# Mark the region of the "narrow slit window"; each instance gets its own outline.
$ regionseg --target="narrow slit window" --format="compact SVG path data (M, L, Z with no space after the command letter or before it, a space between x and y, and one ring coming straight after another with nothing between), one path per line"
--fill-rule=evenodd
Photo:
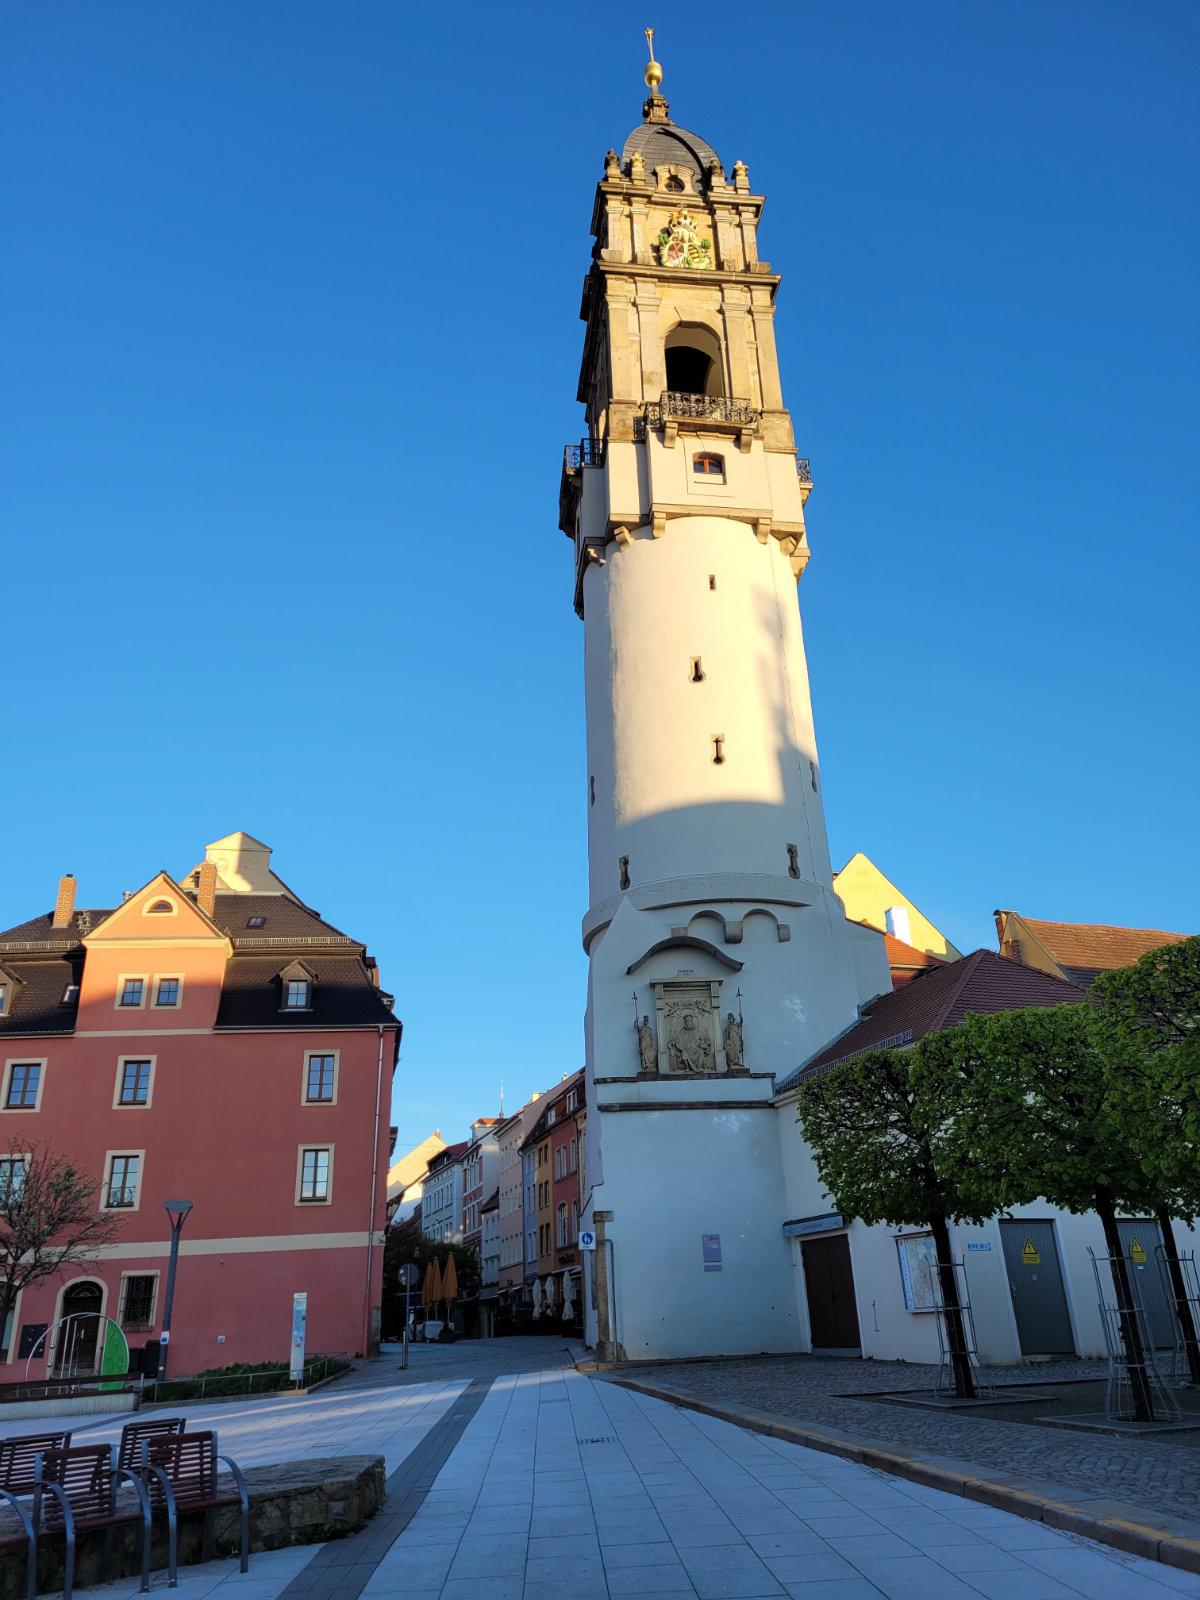
M800 878L800 871L798 857L798 848L796 844L792 843L787 843L788 865L788 869L789 875L793 878Z
M621 856L619 859L619 881L621 890L630 888L629 856Z
M589 776L589 804L594 807L596 795L594 775Z
M691 658L690 681L694 683L699 683L704 681L706 676L703 670L701 656Z
M717 586L716 578L716 574L710 574L708 578L708 584L710 591L715 591Z
M726 759L724 748L725 740L723 735L714 735L712 742L713 749L712 760L713 764L723 764Z

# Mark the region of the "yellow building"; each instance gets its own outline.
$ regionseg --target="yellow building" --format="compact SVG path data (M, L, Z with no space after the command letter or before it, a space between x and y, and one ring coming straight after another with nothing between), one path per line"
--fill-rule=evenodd
M833 887L844 907L848 920L873 927L918 950L945 960L955 960L962 954L946 937L862 851L852 856L841 870L833 875Z

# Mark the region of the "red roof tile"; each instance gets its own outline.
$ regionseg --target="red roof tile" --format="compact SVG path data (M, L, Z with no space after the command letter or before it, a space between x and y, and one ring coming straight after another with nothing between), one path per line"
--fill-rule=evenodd
M1108 925L1078 924L1038 920L1017 912L1001 912L997 915L1016 915L1059 966L1093 973L1131 965L1150 951L1186 939L1189 935L1156 930L1130 928Z
M1030 1006L1082 1003L1080 992L1073 984L981 949L954 962L938 964L901 988L882 994L866 1006L862 1017L777 1087L782 1088L868 1050L901 1046L958 1024L970 1013L986 1014Z

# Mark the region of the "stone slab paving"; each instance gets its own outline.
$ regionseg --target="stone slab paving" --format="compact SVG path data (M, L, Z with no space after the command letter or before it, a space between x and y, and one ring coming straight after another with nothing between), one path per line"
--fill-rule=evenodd
M285 1592L339 1596L348 1569L363 1600L744 1600L1169 1600L1200 1600L1200 1577L1138 1559L1031 1521L693 1412L561 1368L471 1380L480 1400L437 1474L406 1513L401 1503L386 1510L399 1534L390 1542L382 1527L345 1540L341 1571L319 1581L312 1548L258 1555L244 1577L227 1561L184 1570L177 1592L181 1600L277 1600ZM369 1448L372 1429L395 1441L394 1408L407 1402L432 1436L468 1385L448 1378L443 1384L364 1390L382 1416L357 1423L357 1449ZM87 1591L108 1600L133 1600L136 1583Z
M913 1389L934 1384L936 1369L930 1366L801 1356L631 1366L629 1377L724 1404L769 1410L798 1421L825 1425L999 1470L1055 1482L1185 1518L1200 1519L1200 1449L1163 1439L1129 1439L998 1420L981 1411L966 1415L840 1398L848 1392ZM1009 1369L988 1374L999 1386L1012 1382L1046 1384L1070 1378L1104 1376L1104 1363L1073 1361Z
M1164 1600L1200 1596L1200 1579L1001 1512L568 1372L497 1379L417 1512L361 1592L364 1600L733 1600L1047 1600Z

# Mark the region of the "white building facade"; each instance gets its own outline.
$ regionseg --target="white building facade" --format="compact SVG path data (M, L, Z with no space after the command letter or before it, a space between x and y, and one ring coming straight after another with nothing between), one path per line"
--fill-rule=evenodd
M583 1225L598 1234L586 1335L602 1354L633 1359L798 1349L802 1338L790 1250L780 1225L784 1184L774 1084L856 1018L859 1004L890 984L880 935L847 923L832 886L796 582L807 560L807 463L799 462L776 366L773 321L778 278L757 255L756 230L761 204L740 161L729 175L707 143L675 125L654 87L641 124L606 162L592 218L597 241L581 311L587 326L580 386L589 437L566 457L560 508L575 554L575 603L584 625L590 904L582 928L590 969L585 1035L589 1107Z
M423 1235L437 1242L461 1243L463 1206L463 1157L466 1147L464 1143L448 1147L430 1161L422 1200L421 1227Z

